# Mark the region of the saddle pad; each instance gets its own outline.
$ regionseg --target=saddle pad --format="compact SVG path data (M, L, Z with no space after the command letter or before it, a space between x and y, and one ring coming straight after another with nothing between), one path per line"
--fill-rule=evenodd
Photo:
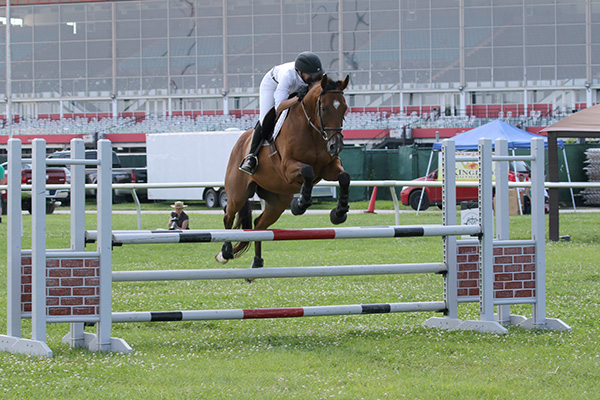
M277 120L272 137L271 141L275 141L275 140L281 129L288 113L289 109L285 109L280 115L278 119ZM265 142L264 145L268 145L268 142Z

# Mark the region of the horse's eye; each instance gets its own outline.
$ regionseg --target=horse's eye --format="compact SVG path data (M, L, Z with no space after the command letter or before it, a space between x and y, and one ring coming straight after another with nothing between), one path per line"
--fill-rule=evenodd
M325 106L321 106L321 110L322 112L326 112L327 110Z

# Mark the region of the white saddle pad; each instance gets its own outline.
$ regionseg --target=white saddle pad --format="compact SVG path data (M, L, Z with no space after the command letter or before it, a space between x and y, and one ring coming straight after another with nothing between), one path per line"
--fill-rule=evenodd
M277 122L272 135L272 141L274 141L279 133L287 116L289 109L285 109L281 114ZM266 142L262 145L270 145L268 144L270 143Z

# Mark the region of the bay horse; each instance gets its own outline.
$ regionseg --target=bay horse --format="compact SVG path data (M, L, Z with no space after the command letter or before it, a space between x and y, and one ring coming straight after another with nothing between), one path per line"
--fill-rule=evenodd
M343 150L342 124L347 107L343 92L349 81L349 75L342 81L334 81L324 75L321 81L314 84L300 103L291 107L278 135L270 146L261 146L257 156L259 161L257 170L252 176L240 171L238 167L250 148L253 129L248 130L239 138L231 152L225 176L225 191L227 195L224 220L225 229L252 229L252 211L249 200L256 194L265 201L264 211L254 220L254 229L266 229L277 221L286 208L291 205L291 210L294 215L302 215L312 203L311 197L313 185L322 179L339 182L339 195L337 205L330 213L330 219L333 224L342 224L346 219L349 208L348 204L350 176L343 168L338 154ZM234 247L231 242L225 242L216 257L217 261L224 263L231 259L244 253L248 248L250 242L240 242ZM255 242L255 256L251 268L260 268L264 264L261 254L261 242ZM268 128L269 120L266 116L263 129ZM294 198L295 193L300 193L299 198Z

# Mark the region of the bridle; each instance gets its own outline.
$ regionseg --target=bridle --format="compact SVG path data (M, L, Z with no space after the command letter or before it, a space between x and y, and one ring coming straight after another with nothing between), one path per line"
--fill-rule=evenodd
M321 130L313 123L306 110L303 101L301 103L302 108L305 116L310 126L318 132L321 136L323 140L328 141L336 135L340 135L343 139L342 127L325 127L323 123L322 115L321 110L321 98L324 94L333 93L343 93L343 90L327 90L329 91L324 91L319 94L317 105L317 109L316 113L319 119ZM334 131L330 134L328 134L327 131Z

